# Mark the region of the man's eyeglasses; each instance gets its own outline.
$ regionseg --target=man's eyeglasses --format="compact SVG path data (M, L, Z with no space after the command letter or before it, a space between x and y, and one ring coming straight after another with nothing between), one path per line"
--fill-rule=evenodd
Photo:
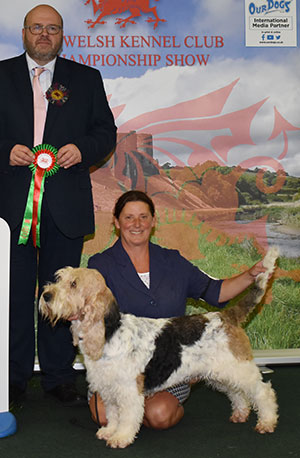
M57 34L62 30L62 26L56 25L50 25L44 26L40 24L33 24L35 25L28 26L24 26L24 29L29 29L30 32L34 35L41 35L45 28L46 32L51 35L55 35Z

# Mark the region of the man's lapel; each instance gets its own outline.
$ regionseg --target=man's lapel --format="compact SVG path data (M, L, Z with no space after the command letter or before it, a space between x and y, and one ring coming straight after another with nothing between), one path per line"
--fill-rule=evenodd
M45 127L44 135L46 138L54 127L54 125L58 125L59 123L63 123L64 106L60 106L49 102ZM68 89L69 87L71 74L70 74L67 62L64 58L57 57L52 83L52 87L56 82L62 85Z
M33 132L33 100L32 87L29 74L25 53L15 60L14 68L11 76L15 86L18 99L19 99L21 108L20 113L16 113L16 123L22 118L22 123L24 123L28 132Z

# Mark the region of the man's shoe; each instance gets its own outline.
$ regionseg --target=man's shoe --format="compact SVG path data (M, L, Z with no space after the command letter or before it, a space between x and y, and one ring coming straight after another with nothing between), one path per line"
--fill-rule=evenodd
M10 384L12 385L9 386L9 406L10 408L17 405L20 405L21 403L25 398L25 390L20 388L19 386Z
M75 384L69 383L61 384L50 390L45 392L46 396L50 396L55 398L63 404L67 406L86 405L87 401L86 397L78 393L76 389Z

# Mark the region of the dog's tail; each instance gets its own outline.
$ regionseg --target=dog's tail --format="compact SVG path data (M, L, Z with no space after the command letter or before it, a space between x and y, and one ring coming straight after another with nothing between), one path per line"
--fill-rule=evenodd
M267 270L263 273L259 274L256 278L254 284L248 293L234 306L229 308L222 313L223 316L227 318L231 322L236 325L243 323L251 312L264 296L267 286L270 275L274 272L276 265L276 260L279 255L279 249L274 246L269 249L263 261L263 265Z

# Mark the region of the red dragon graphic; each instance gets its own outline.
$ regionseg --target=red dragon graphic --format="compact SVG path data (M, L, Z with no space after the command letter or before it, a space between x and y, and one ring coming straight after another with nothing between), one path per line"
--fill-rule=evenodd
M124 19L118 17L115 23L116 24L120 25L120 28L124 28L128 23L136 24L134 18L140 17L142 13L153 13L154 18L148 16L147 22L152 23L153 21L153 27L155 30L159 22L166 22L166 20L159 18L157 13L156 6L150 8L150 0L97 0L99 1L93 0L92 1L95 16L99 10L100 14L96 20L94 21L90 19L84 22L89 23L89 28L93 28L97 24L105 24L107 21L102 20L105 16L116 15L128 11L132 14ZM91 0L86 0L85 5L89 4Z

